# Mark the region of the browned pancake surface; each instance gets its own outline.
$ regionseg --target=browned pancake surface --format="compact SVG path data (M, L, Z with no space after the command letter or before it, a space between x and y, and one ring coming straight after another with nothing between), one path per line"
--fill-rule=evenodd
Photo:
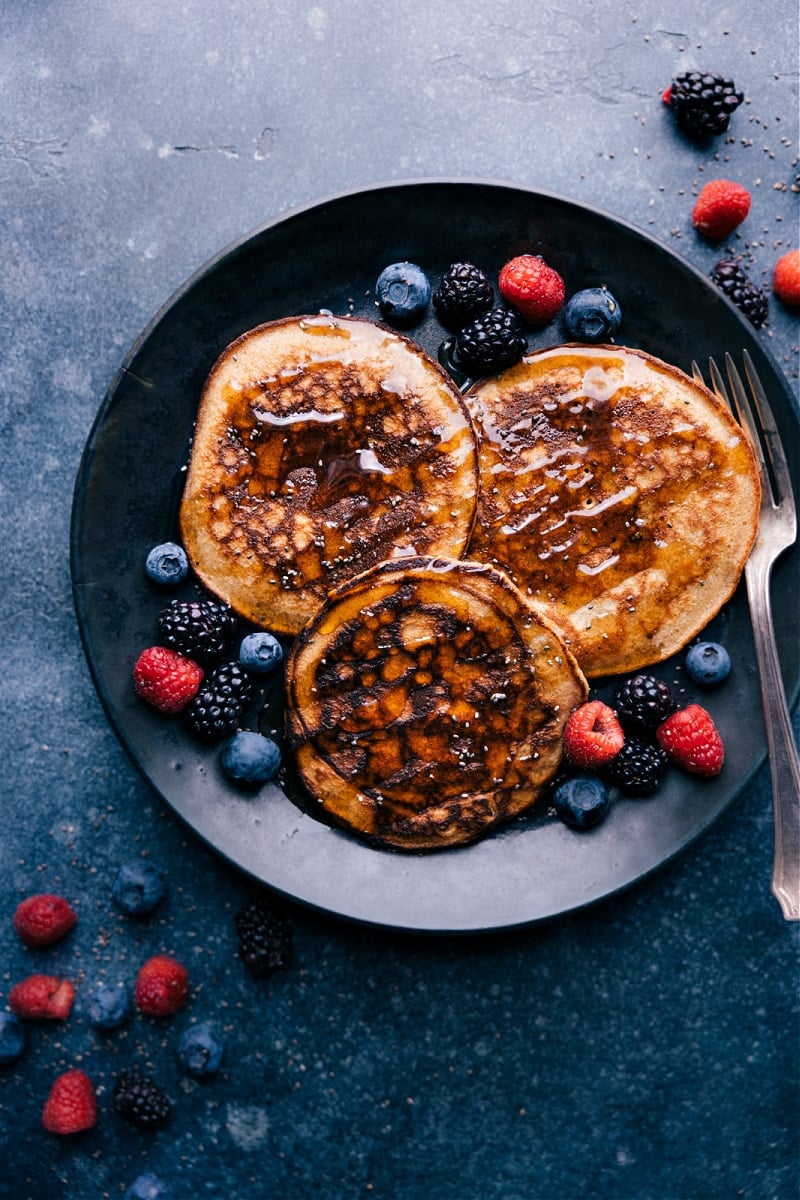
M590 677L627 671L663 660L686 644L707 623L734 591L757 531L759 487L752 451L742 431L712 394L678 370L640 351L617 347L566 346L535 353L501 375L476 384L466 396L480 439L481 499L468 556L498 564L559 627L585 673Z
M323 315L277 321L248 332L226 349L214 367L203 390L180 517L183 540L194 570L207 586L245 618L279 633L295 634L318 608L330 588L386 558L428 553L458 557L463 553L474 521L477 490L477 453L470 418L456 389L437 363L407 339L372 322Z
M287 665L287 724L300 775L308 789L333 819L380 844L409 849L435 849L475 840L494 825L530 807L561 761L563 727L571 710L587 697L586 681L557 634L501 572L482 564L419 557L404 564L387 562L340 587L294 643Z

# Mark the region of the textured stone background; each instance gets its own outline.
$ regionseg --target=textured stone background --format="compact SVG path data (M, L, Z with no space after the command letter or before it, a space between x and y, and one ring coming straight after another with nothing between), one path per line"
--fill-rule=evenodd
M690 851L630 891L593 909L527 930L476 939L418 939L354 927L302 910L293 911L297 963L267 984L249 980L236 958L232 917L250 885L187 832L133 770L102 715L82 653L71 602L68 551L71 492L83 445L108 383L140 330L185 278L232 240L284 210L332 192L379 180L462 176L507 179L592 202L654 234L706 271L720 255L691 231L691 199L707 177L730 173L753 191L753 212L731 243L757 281L768 283L775 258L797 241L798 33L794 0L764 6L579 0L572 4L415 0L379 8L363 0L288 5L252 0L25 1L0 7L4 71L0 123L0 400L2 404L3 666L1 677L3 812L0 840L0 967L3 989L36 967L71 973L81 991L97 977L132 979L139 960L161 950L187 960L195 987L191 1007L165 1026L137 1018L120 1034L97 1036L76 1009L67 1024L33 1027L25 1059L0 1074L0 1197L115 1198L146 1167L171 1180L176 1197L422 1200L791 1200L798 1195L798 930L784 924L768 890L771 853L770 789L765 772ZM732 74L749 98L724 141L699 150L677 134L658 99L673 74L692 65ZM84 1065L100 1088L100 1126L88 1136L60 1142L39 1127L48 1082L67 1065ZM149 1064L176 1103L172 1126L155 1136L124 1127L110 1107L113 1077L134 1059ZM24 950L11 931L10 914L24 893L60 890L79 907L79 927L44 959ZM108 895L117 864L142 853L169 870L169 900L153 919L138 924L117 915ZM226 1029L226 1067L213 1083L188 1083L174 1064L174 1040L190 1019L214 1016ZM774 303L763 336L797 389L797 319Z

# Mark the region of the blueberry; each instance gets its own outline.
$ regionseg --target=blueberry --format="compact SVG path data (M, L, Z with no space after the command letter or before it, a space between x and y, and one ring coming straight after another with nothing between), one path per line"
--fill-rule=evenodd
M248 635L242 640L239 651L239 661L246 670L258 674L267 674L276 668L283 659L283 651L279 642L272 634L265 632L256 632Z
M685 667L691 679L696 683L708 687L717 685L724 681L730 673L731 667L731 660L728 652L722 645L712 642L699 642L690 648L685 657Z
M223 770L232 781L244 787L255 788L274 778L280 766L281 754L278 744L261 734L250 731L240 731L227 740L221 751L221 765Z
M22 1024L15 1015L9 1012L0 1012L0 1066L10 1064L19 1059L25 1049L27 1039L25 1030Z
M205 1078L216 1074L221 1064L223 1052L223 1043L211 1025L206 1022L189 1027L181 1036L177 1045L177 1056L180 1064L187 1073L196 1078Z
M174 586L180 583L188 573L189 566L186 554L182 547L172 542L167 542L153 547L147 555L145 567L147 574L151 581L161 586Z
M553 800L557 816L573 829L588 829L598 824L605 816L609 807L609 797L607 789L600 779L591 775L577 775L567 779L556 789Z
M121 866L112 888L112 899L125 914L137 916L149 914L163 899L166 891L164 877L161 871L149 862L136 860Z
M118 1028L128 1019L131 1010L128 992L123 985L115 986L99 982L89 993L87 999L87 1010L90 1023L93 1027L103 1030L112 1030Z
M613 295L604 287L580 290L571 297L564 311L564 319L569 336L578 341L599 342L611 337L619 328L621 321L621 309Z
M429 280L421 268L410 262L400 262L386 267L379 276L376 285L376 294L378 303L384 316L398 322L409 322L421 316L430 301L431 295L431 288Z
M145 1172L137 1177L125 1192L124 1200L173 1200L174 1194L170 1185L151 1172Z

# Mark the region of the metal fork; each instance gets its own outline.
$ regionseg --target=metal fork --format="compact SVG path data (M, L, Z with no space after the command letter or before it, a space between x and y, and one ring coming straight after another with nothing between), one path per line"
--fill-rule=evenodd
M773 563L796 539L797 521L788 466L772 411L750 356L743 351L743 363L753 401L751 406L740 374L729 353L725 355L725 366L733 402L715 360L709 359L710 384L717 397L730 407L750 437L758 465L762 490L758 537L744 569L758 664L772 782L774 817L774 849L772 890L787 920L800 920L800 763L791 725L775 640L769 585ZM692 363L694 379L704 382L700 369ZM771 467L771 476L762 447L762 437Z

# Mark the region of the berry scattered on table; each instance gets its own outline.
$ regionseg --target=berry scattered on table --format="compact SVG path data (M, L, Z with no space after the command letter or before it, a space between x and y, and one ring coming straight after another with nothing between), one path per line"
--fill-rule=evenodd
M8 1065L18 1060L24 1052L27 1042L27 1036L23 1025L14 1013L0 1011L0 1066Z
M241 731L232 736L222 748L220 762L223 770L231 781L246 788L257 788L274 778L281 766L281 753L279 747L273 740L255 732Z
M492 309L495 300L494 290L485 273L474 264L467 262L458 262L450 265L444 273L440 283L433 295L433 305L442 324L451 331L459 330L482 313Z
M8 1002L13 1014L24 1019L54 1019L63 1020L70 1014L76 990L70 980L43 974L32 974L13 986L9 994Z
M47 947L57 942L71 930L77 921L77 915L67 901L61 896L50 894L38 894L27 898L18 905L13 918L13 926L21 941L27 946L33 948Z
M239 651L239 662L248 671L254 674L262 675L271 673L281 662L283 658L283 650L279 641L271 634L267 632L254 632L245 636L242 640Z
M728 678L731 670L731 658L725 647L715 642L704 641L695 644L687 651L684 662L687 673L694 682L707 687L716 686Z
M163 1127L169 1119L172 1106L167 1096L152 1079L136 1068L121 1072L114 1086L113 1097L114 1107L118 1114L131 1123L142 1129L153 1129Z
M235 923L239 941L239 955L247 971L255 977L264 977L289 965L293 955L293 939L291 927L285 915L265 898L259 897L247 904L236 914Z
M519 361L526 348L526 341L523 335L518 317L515 312L498 306L476 318L460 330L455 339L456 364L474 373L482 375L494 373Z
M794 249L781 256L776 263L773 270L772 289L775 296L784 304L790 307L800 307L800 249Z
M137 975L134 991L134 1001L139 1011L147 1015L160 1017L172 1015L185 1005L189 995L189 982L187 969L171 955L154 955L143 964Z
M112 898L117 907L124 913L134 916L142 916L151 913L164 899L166 892L165 878L163 872L150 862L143 860L134 860L122 865L119 869L112 886Z
M581 289L569 299L564 311L564 318L567 334L573 340L592 343L600 342L613 337L620 327L622 315L620 307L612 293L605 287Z
M656 791L668 766L668 759L666 754L661 748L639 738L629 737L616 757L610 761L604 770L604 775L608 782L618 787L624 795L644 797L651 795Z
M640 672L623 681L615 692L614 707L623 728L636 733L653 733L658 726L677 706L669 684L651 675Z
M746 273L734 259L723 259L716 264L711 273L711 279L723 292L744 314L755 328L761 328L769 315L769 304L767 294L749 279Z
M221 1065L223 1054L223 1043L216 1031L209 1023L202 1023L189 1027L181 1036L177 1045L177 1055L179 1063L187 1073L195 1078L208 1078L217 1073Z
M60 1074L53 1083L42 1112L42 1123L48 1132L63 1135L73 1134L93 1128L97 1121L97 1107L95 1091L90 1078L83 1070L73 1069Z
M86 999L86 1006L89 1022L94 1028L106 1031L117 1029L125 1023L131 1014L130 998L124 985L113 985L101 982L95 985L89 992Z
M583 774L570 777L559 784L554 793L553 802L556 814L562 821L573 829L586 830L599 824L607 814L610 804L608 790L600 778L596 776Z
M501 270L498 282L501 295L530 325L542 325L550 321L562 308L566 292L564 280L558 272L537 255L520 255L508 261Z
M721 737L709 712L700 705L690 704L671 715L659 726L656 734L659 745L676 765L690 773L706 777L718 776L724 762L724 749Z
M425 272L416 264L407 261L392 264L383 269L376 282L376 298L383 316L399 324L411 323L422 316L431 299L431 285Z
M152 646L142 651L133 668L134 689L139 697L163 713L170 715L181 711L195 695L203 678L203 671L195 662L166 647Z
M564 757L571 765L586 769L600 768L615 757L623 747L624 734L614 710L600 700L591 700L581 705L570 714L564 730Z
M715 74L691 70L677 75L661 97L674 116L678 127L689 136L696 139L719 135L728 131L730 118L743 101L743 92L737 89L732 80Z
M717 179L706 183L697 197L692 213L692 222L695 229L702 235L712 241L723 240L744 221L750 211L751 197L747 189L742 185L726 179Z
M175 599L161 613L158 620L160 639L165 646L203 665L217 661L223 654L236 628L236 619L230 607L213 600L187 600Z
M149 552L146 558L145 565L146 574L151 581L162 587L176 586L186 578L189 568L187 555L181 546L172 542L165 542L153 547Z
M202 682L195 696L187 706L184 713L187 724L191 731L203 741L212 742L231 736L239 727L245 707L252 694L252 683L248 675L239 663L226 662L212 669Z
M152 1172L144 1172L135 1179L125 1192L123 1200L174 1200L174 1194L172 1186Z

